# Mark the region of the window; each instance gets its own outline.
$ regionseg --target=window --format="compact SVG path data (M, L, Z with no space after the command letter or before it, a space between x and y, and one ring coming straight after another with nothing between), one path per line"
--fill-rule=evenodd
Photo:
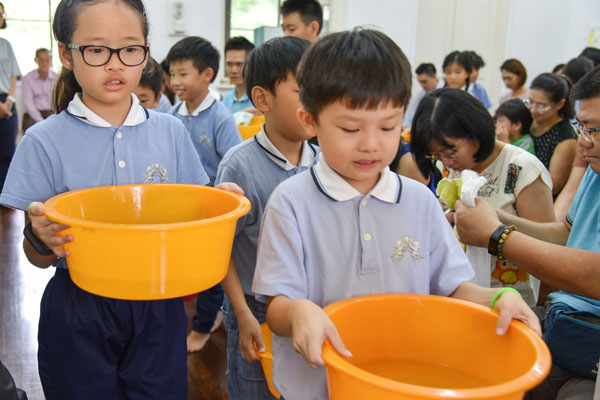
M34 60L35 56L35 50L42 47L47 48L52 51L54 56L53 61L55 71L59 71L60 61L55 53L56 45L52 34L51 17L58 4L59 0L5 0L3 2L7 16L7 29L0 31L0 36L6 39L10 42L18 62L22 75L24 75L37 67Z
M227 0L226 5L226 40L232 37L239 36L243 36L254 43L254 29L263 26L279 26L279 10L280 0Z

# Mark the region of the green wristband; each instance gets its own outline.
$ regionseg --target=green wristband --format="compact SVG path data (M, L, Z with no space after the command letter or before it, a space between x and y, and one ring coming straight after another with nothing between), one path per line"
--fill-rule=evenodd
M497 301L503 293L509 291L513 292L517 294L522 298L522 296L519 291L513 288L509 287L504 287L500 289L499 289L493 296L490 302L490 308L493 310Z

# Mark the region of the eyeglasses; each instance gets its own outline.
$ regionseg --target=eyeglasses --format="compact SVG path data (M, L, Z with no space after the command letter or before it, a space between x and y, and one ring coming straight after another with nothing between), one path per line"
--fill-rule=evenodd
M426 155L425 158L429 160L436 161L452 161L456 159L457 155L456 153L451 153L453 154L445 155Z
M597 136L596 132L600 132L600 127L594 128L589 129L584 127L580 124L578 123L574 125L577 135L583 137L583 139L591 143L592 143Z
M147 45L132 45L119 48L116 49L105 46L93 45L87 45L83 46L71 43L67 47L70 49L75 49L80 51L84 62L90 66L99 67L107 64L115 52L120 60L125 66L136 66L141 64L145 61L149 48Z
M535 109L538 113L543 113L547 111L551 108L551 105L547 105L547 104L533 102L531 99L524 99L523 102L526 108L530 110Z

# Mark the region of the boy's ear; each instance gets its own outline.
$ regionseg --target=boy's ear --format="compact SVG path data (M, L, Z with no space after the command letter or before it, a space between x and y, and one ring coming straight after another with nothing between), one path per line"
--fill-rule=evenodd
M523 127L521 122L519 121L515 122L511 122L511 123L513 130L518 131L519 131L523 134L525 134L529 132L524 132L522 131Z
M60 42L59 41L58 46L59 58L64 67L68 70L72 70L73 68L73 64L70 52L69 50L64 43Z
M207 81L210 82L212 81L215 74L213 69L209 67L205 68L201 73Z
M258 110L264 113L270 111L270 103L269 99L270 93L265 89L259 86L254 86L251 91L252 98L252 102Z
M307 134L308 134L312 137L317 136L316 122L312 114L306 110L302 105L297 111L297 117Z

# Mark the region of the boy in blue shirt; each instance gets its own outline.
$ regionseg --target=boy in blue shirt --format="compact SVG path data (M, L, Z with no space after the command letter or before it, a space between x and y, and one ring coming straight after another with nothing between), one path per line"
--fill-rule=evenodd
M182 101L174 106L169 113L177 117L183 122L191 136L195 148L210 179L210 185L214 184L218 166L222 158L229 149L242 141L231 112L209 92L209 86L214 80L218 72L220 55L217 50L205 39L198 37L187 37L176 43L169 51L167 58L170 68L171 84L175 92Z
M259 114L252 103L247 93L246 86L242 72L244 64L248 55L255 47L246 37L239 36L231 38L226 42L225 49L225 68L228 76L231 82L235 87L223 96L223 102L229 110L233 113L240 111L252 112L254 114Z
M307 169L314 164L318 150L306 140L312 137L305 132L296 116L296 111L301 107L295 75L295 71L303 53L311 45L308 41L294 37L281 37L270 40L249 54L244 71L248 95L257 109L264 113L265 121L260 132L254 137L231 149L223 159L219 167L216 182L233 181L241 187L252 204L251 212L238 221L232 252L232 261L227 275L222 284L227 296L224 307L228 344L227 348L228 366L228 399L258 400L273 399L268 389L262 369L254 350L254 341L261 352L265 350L259 323L265 322L266 304L257 302L251 289L254 273L257 247L263 212L268 198L277 185L289 177Z
M209 185L214 185L218 166L222 158L230 148L241 142L241 138L231 112L209 92L209 86L214 80L218 72L220 55L217 50L205 39L198 37L187 37L176 43L169 51L167 58L170 67L171 85L181 101L168 112L182 121L187 129L201 161L210 180ZM218 286L199 294L196 300L197 312L193 318L192 331L188 337L188 353L201 350L209 338L210 332L218 325L218 321L214 324L223 299L223 290Z
M170 106L165 109L164 106L171 103L164 103L160 100L167 97L162 95L162 90L164 79L162 69L158 63L151 57L150 57L147 64L144 69L139 83L133 91L139 101L140 105L148 109L153 109L158 112L169 112Z
M305 399L327 399L327 385L321 351L325 338L345 357L352 356L341 341L334 325L321 307L346 298L373 293L416 293L449 296L488 305L497 290L479 287L467 281L473 277L473 270L446 219L435 197L424 185L391 172L388 166L396 154L400 141L404 109L410 97L411 78L410 65L399 47L383 33L371 30L356 30L332 34L315 43L303 57L297 73L302 108L297 113L307 133L317 135L322 150L314 167L281 183L271 195L264 214L252 290L260 301L268 301L267 321L273 333L273 377L276 388L286 400ZM504 334L512 318L519 318L540 332L538 319L517 293L508 292L499 297L496 307L501 313L496 332Z

